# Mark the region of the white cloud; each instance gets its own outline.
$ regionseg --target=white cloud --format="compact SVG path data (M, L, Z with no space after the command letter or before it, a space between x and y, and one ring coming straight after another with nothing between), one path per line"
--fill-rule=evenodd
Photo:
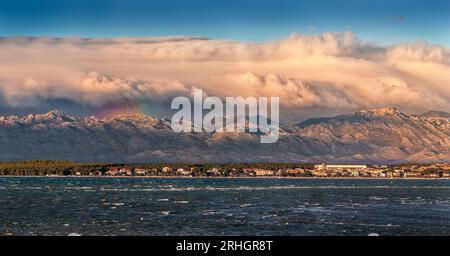
M309 36L294 34L283 40L264 43L243 42L182 37L154 38L120 38L100 39L31 37L0 38L0 95L7 107L38 106L48 100L57 99L67 99L79 104L97 107L113 102L148 100L154 102L169 100L174 96L188 93L192 86L203 88L209 95L254 96L280 96L283 110L296 120L316 115L328 115L360 109L381 107L391 105L412 112L426 111L432 109L450 111L450 50L442 46L419 43L402 44L385 47L363 43L357 40L352 33L327 33Z

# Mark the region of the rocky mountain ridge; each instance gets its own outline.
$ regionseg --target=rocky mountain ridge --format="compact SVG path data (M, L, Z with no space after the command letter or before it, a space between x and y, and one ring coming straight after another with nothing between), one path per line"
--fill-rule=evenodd
M372 163L425 162L439 162L450 161L450 119L443 114L409 115L395 108L389 108L361 111L336 117L311 119L296 125L281 125L279 142L272 144L261 144L257 133L174 133L170 127L170 120L143 115L134 115L105 118L88 117L84 118L71 116L58 109L45 114L32 114L22 117L14 116L0 117L0 161L31 159L60 159L87 162L194 162L202 163L213 162L311 162Z

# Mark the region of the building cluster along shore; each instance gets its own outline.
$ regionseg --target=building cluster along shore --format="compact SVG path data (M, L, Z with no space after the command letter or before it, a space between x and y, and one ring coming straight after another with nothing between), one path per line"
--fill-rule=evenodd
M240 163L218 164L185 164L181 163L165 164L122 164L100 163L78 163L66 161L42 160L32 160L30 161L0 162L0 175L5 176L93 176L130 177L134 176L141 177L315 177L324 178L328 177L379 178L450 178L450 163L416 164L386 165L344 164L315 164L271 163Z
M292 168L271 169L250 167L238 169L234 168L229 169L217 167L210 168L205 171L201 172L195 167L185 168L173 168L168 165L160 169L155 168L149 169L120 167L112 167L103 175L110 176L177 176L192 177L196 176L219 177L363 177L386 178L450 178L450 164L446 163L442 164L416 165L411 165L407 167L398 166L376 165L329 165L325 164L315 165L311 168L300 167ZM81 173L76 174L81 176Z

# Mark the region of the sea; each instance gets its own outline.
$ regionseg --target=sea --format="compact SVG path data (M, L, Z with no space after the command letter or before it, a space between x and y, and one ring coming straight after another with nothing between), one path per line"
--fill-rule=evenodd
M33 177L0 177L0 235L37 236L46 235L67 236L111 236L172 235L176 236L203 235L224 235L339 236L362 236L375 235L384 236L417 235L450 235L450 180L368 179L220 178L169 178Z

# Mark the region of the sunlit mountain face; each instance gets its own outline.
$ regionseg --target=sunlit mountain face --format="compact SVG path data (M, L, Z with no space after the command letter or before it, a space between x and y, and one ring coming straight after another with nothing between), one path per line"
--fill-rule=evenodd
M259 134L249 133L176 133L171 129L170 120L160 119L145 115L125 115L101 119L93 117L82 118L69 115L62 111L56 111L36 115L0 117L0 160L53 159L60 159L87 162L180 162L203 163L234 162L335 162L388 164L410 162L441 162L450 161L450 119L442 114L409 115L395 108L384 108L366 111L361 111L330 118L313 119L294 125L280 124L280 138L276 144L260 144Z

